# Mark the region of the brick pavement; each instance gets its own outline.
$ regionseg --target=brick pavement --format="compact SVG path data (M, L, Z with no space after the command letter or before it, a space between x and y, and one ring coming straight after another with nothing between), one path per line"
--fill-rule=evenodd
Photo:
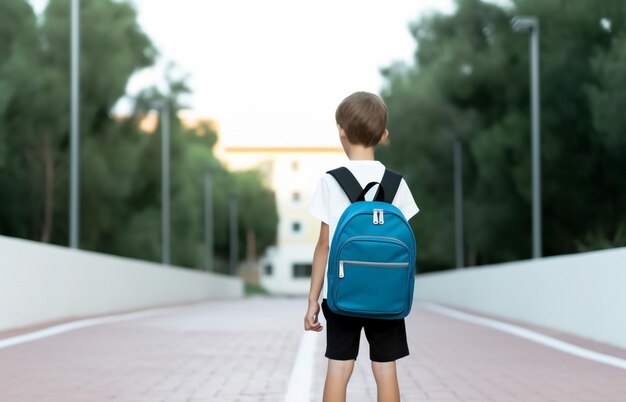
M422 308L418 304L407 321L407 330L411 355L397 362L402 400L406 402L423 401L455 402L464 401L481 401L507 402L511 401L540 402L626 402L626 370L590 361L569 355L512 335L440 315ZM376 402L376 388L370 365L366 338L362 336L359 357L348 391L348 402ZM532 330L602 353L624 358L626 354L625 350L532 326ZM314 400L320 401L323 389L323 372L314 383ZM325 359L317 358L317 368L325 367ZM318 345L318 356L324 353L324 341Z
M114 401L142 402L257 401L283 401L301 334L302 302L255 298L236 301L212 302L183 306L163 315L147 318L86 328L0 350L0 402L69 402Z
M273 299L254 298L235 301L208 302L178 307L162 315L86 328L0 350L0 402L93 402L97 401L160 402L238 401L245 402L283 401L302 332L302 320L306 303L304 299ZM626 371L572 356L498 331L449 318L418 307L407 321L411 355L397 363L403 401L516 401L611 402L626 401ZM368 359L367 342L363 339L359 358L349 389L349 402L375 401L375 386ZM321 400L326 361L323 357L324 339L322 334L317 344L312 392L314 402ZM617 356L624 356L626 351L568 336L567 341Z

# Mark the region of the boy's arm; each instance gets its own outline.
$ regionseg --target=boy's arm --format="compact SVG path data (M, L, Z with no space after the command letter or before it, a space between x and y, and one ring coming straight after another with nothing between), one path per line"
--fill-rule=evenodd
M305 330L310 330L320 332L323 328L318 318L320 309L319 300L321 290L323 286L325 270L329 251L329 228L327 224L322 222L318 239L313 258L311 278L308 307L304 322Z

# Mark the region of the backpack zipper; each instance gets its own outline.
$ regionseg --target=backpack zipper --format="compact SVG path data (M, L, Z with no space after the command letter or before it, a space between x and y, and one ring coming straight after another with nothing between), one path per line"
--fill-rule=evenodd
M401 268L409 266L409 262L400 262L396 263L390 262L372 262L362 261L344 260L340 260L339 265L339 278L341 279L345 277L344 267L344 263L355 265L368 266L392 267L396 267Z
M382 209L373 209L373 224L376 225L383 225L384 223L384 210Z

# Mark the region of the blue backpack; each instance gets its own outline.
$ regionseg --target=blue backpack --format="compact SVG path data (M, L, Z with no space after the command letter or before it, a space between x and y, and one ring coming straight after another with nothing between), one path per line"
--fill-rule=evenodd
M347 168L343 167L327 172L332 175L346 194L351 203L341 215L331 243L327 279L328 289L327 302L329 309L338 314L358 317L384 319L399 319L408 316L412 306L415 275L416 247L414 235L409 224L401 211L391 204L402 179L401 175L387 169L380 183L371 182L363 190L357 180ZM365 194L377 184L379 187L373 201L365 201Z

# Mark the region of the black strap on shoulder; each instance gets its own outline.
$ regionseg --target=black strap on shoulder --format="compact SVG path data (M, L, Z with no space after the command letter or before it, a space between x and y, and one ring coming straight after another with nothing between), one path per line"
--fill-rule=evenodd
M357 201L363 189L362 188L358 181L350 171L350 170L345 167L340 167L333 170L328 171L327 173L334 177L347 196L351 203Z
M364 195L372 188L374 184L379 184L374 182L369 184L366 192L361 186L350 170L345 167L340 167L326 172L334 177L347 196L351 203L364 200ZM377 192L374 199L378 201L383 201L392 204L402 179L402 175L391 170L386 169Z
M402 175L391 170L386 169L381 182L381 188L384 189L384 201L388 203L392 203L399 188L400 184L402 180Z

